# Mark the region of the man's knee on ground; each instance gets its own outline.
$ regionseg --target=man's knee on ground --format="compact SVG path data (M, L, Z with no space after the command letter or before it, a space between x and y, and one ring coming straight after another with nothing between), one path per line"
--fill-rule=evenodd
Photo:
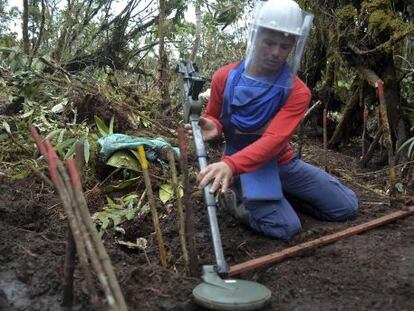
M298 218L294 218L289 220L289 221L282 224L272 224L268 223L260 225L263 235L274 238L280 239L284 241L290 241L302 228L300 221Z
M331 202L334 206L334 208L324 215L323 219L324 218L329 221L344 221L352 219L355 217L358 209L358 200L355 194L353 192L353 194L344 199L339 202Z

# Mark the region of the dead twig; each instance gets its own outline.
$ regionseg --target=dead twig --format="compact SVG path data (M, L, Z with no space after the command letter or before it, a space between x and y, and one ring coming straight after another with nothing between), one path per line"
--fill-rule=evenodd
M38 177L50 187L52 188L54 187L52 181L38 169L32 165L29 166L33 173Z
M306 112L304 116L304 121L308 120L307 119L311 114L314 110L322 104L321 100L319 100L313 104Z
M384 172L388 170L390 168L384 168L382 169L381 169L369 172L361 173L355 173L356 176L366 176L378 174ZM414 160L412 161L405 162L397 165L395 165L395 169L396 168L407 165L408 164L414 163Z
M29 256L34 257L38 257L38 255L30 251L30 250L18 243L17 242L17 246L18 246L26 252Z
M345 173L338 170L333 170L332 173L334 173L343 179L347 180L349 182L363 189L376 194L376 195L389 199L389 196L384 193L381 193L381 190L375 189L373 189L366 185L364 185L355 181L355 178L350 176Z
M363 156L360 161L360 165L365 168L367 164L372 157L374 153L376 145L377 145L383 133L383 131L382 127L380 127L375 136L371 144L368 149L368 150Z

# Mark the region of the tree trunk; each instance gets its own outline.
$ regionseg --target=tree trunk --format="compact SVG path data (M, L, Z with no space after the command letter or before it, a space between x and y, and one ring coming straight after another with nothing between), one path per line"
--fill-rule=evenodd
M346 130L351 122L351 121L354 116L354 112L357 105L359 101L359 93L354 87L353 93L343 110L343 115L342 119L338 125L337 125L333 134L328 144L328 148L333 149L333 148L337 148L341 142Z
M389 123L391 132L391 139L396 151L400 145L407 139L407 131L403 120L401 117L401 98L399 81L396 73L394 61L392 55L390 55L387 62L382 66L383 70L379 75L383 77L384 87L384 94L388 118Z
M375 136L373 141L369 147L367 152L365 153L360 161L360 165L365 168L367 164L372 157L374 153L376 145L377 145L381 137L383 132L381 127L380 127Z
M42 38L43 40L43 36L45 25L45 17L46 7L45 0L41 0L41 8L42 6L41 15L41 22L38 36L35 44L31 52L31 55L29 61L29 65L31 66L32 61L36 54L41 44Z
M52 58L58 63L60 63L66 49L67 43L67 39L74 26L73 15L72 8L73 10L74 4L74 3L70 1L67 1L67 9L66 7L64 14L63 12L64 18L64 20L60 29L60 35L57 40L57 42L55 46L55 48L52 53Z
M390 194L393 195L395 190L394 188L396 181L396 174L395 169L393 145L392 140L392 130L389 119L388 110L388 102L386 101L384 89L384 84L377 74L371 70L364 68L358 68L359 71L369 84L377 89L379 102L379 125L383 130L383 138L387 149L388 155L389 174L389 178Z
M23 49L24 53L28 55L29 53L30 48L29 33L28 29L29 15L29 5L28 0L23 0L23 12L22 29Z
M196 30L194 42L191 52L190 59L191 62L195 62L198 49L200 44L202 29L202 18L200 5L199 1L196 1L195 6L196 26Z
M167 56L165 52L164 41L165 37L164 36L164 24L165 4L165 0L159 0L159 18L158 22L159 42L159 70L160 74L159 83L159 87L161 95L161 108L165 115L168 115L169 109L170 100L169 91L169 86L167 66L168 61L167 60Z

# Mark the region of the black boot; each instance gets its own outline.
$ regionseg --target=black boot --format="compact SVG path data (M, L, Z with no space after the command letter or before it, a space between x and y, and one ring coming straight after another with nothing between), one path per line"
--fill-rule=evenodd
M249 224L249 212L246 208L243 203L239 202L238 204L236 194L232 189L231 191L230 189L223 193L220 193L218 199L218 204L220 208L221 208L234 217L235 219L244 224L247 225Z

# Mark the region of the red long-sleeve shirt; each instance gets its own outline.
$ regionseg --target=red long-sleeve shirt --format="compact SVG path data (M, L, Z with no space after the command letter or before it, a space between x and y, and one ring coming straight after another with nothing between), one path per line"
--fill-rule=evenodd
M311 93L308 87L296 76L293 85L292 90L286 102L280 110L269 123L261 137L253 143L230 156L223 156L222 160L228 164L232 170L234 175L253 171L273 158L287 145L287 150L278 160L279 163L286 163L290 161L293 156L292 148L289 142L296 129L302 120L311 100ZM222 109L223 97L228 75L231 70L238 65L233 63L220 68L214 73L211 84L211 91L204 117L212 120L216 123L220 136L222 133L222 126L219 120L218 120Z

